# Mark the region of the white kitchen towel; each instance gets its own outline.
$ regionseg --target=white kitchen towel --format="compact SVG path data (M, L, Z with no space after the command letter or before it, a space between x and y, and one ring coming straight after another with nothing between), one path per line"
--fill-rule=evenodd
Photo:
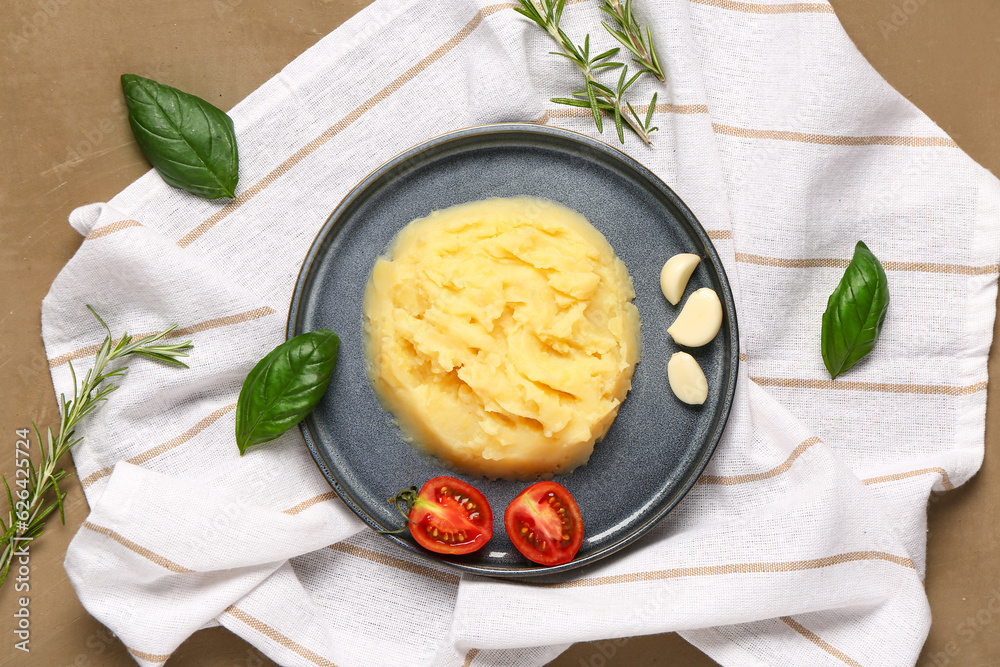
M395 153L432 136L464 126L504 121L546 122L598 137L588 112L548 102L579 88L578 71L553 51L549 37L506 4L480 0L377 0L232 109L241 152L239 195L229 203L205 202L168 187L152 171L107 203L77 209L69 221L86 238L43 302L43 333L56 392L71 392L69 359L85 368L102 333L82 304L94 305L114 331L153 332L179 322L171 340L194 340L189 371L138 359L109 403L84 426L73 458L93 511L67 551L66 568L84 606L122 639L141 665L157 665L198 628L222 623L283 665L475 666L544 664L575 641L677 631L724 665L913 665L930 625L923 585L928 494L963 484L983 459L986 378L1000 260L999 183L873 71L849 40L828 3L639 0L636 11L651 28L668 75L666 86L639 80L633 100L644 101L659 90L653 147L629 135L624 150L658 174L685 200L714 239L736 292L743 354L736 402L726 433L705 474L676 510L635 546L555 587L465 577L404 552L368 530L335 498L295 431L240 458L233 441L234 406L242 380L257 359L283 340L289 299L301 261L324 219L356 182ZM858 240L864 240L887 269L892 305L875 353L841 379L830 381L818 350L821 316ZM589 31L597 48L611 48L597 0L567 2L563 29L578 42Z

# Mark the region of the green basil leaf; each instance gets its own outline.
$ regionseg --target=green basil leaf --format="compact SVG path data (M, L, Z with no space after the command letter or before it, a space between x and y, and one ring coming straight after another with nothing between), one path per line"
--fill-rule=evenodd
M233 121L223 111L202 99L179 90L136 75L124 74L121 79L132 131L142 151L166 183L208 200L234 196L238 177L238 157Z
M236 411L236 441L242 456L250 446L275 439L300 422L318 403L327 389L337 360L339 341L337 334L329 330L323 329L296 336L281 344L256 364L245 380L238 399Z
M856 246L854 256L839 284L829 298L822 322L821 346L824 362L833 379L852 367L872 350L884 323L889 303L889 293L885 271L879 261L863 242L859 241Z

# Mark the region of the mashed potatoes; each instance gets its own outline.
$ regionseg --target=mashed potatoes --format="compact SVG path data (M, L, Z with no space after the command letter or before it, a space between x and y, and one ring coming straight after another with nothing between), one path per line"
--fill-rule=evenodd
M515 480L567 472L588 461L596 441L606 433L629 389L640 349L640 326L630 275L605 238L581 214L550 201L522 197L475 202L437 211L404 227L373 268L364 297L367 370L372 386L409 441L463 472Z

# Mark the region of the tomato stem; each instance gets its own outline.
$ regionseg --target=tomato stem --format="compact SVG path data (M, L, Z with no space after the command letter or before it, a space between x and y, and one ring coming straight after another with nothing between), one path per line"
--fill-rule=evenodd
M388 502L396 507L397 511L403 516L407 523L414 523L408 518L418 497L418 487L412 486L399 492L395 496L387 499ZM407 527L405 523L402 528L395 530L377 530L377 532L384 534L398 534L404 532ZM405 504L405 511L400 505Z

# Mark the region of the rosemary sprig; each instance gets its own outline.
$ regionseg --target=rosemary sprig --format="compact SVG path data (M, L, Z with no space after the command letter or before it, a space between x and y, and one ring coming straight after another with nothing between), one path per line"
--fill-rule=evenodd
M620 141L624 143L623 123L626 123L647 144L651 143L649 135L658 128L650 126L656 99L655 92L645 119L640 118L631 105L624 98L624 94L640 75L642 70L626 80L628 69L624 64L609 60L621 50L615 48L591 57L588 33L582 47L574 44L558 25L567 0L518 0L519 6L513 9L533 21L549 34L562 50L551 54L565 57L577 65L585 79L585 90L574 92L574 98L552 98L553 103L583 108L590 108L598 131L603 133L602 112L612 114ZM603 70L613 70L622 68L617 88L613 90L596 80L595 74Z
M21 458L18 464L27 470L27 478L17 479L15 486L22 487L13 493L5 476L1 476L9 504L7 520L0 519L0 544L3 550L0 556L0 588L6 579L14 554L22 545L38 538L44 531L45 520L58 508L61 520L65 524L63 501L67 495L59 487L59 483L71 474L64 469L55 467L58 462L83 437L74 437L74 430L79 421L99 407L118 386L105 381L123 376L128 367L122 366L113 370L105 370L111 362L133 354L188 368L179 358L188 356L186 352L194 347L190 341L178 344L153 344L175 329L175 325L160 333L150 335L137 340L125 333L114 344L110 328L89 304L88 309L93 313L107 334L95 355L94 364L79 384L71 361L70 366L74 388L73 398L68 401L63 393L60 397L61 422L58 434L54 437L51 428L47 428L47 447L42 445L41 434L36 424L32 425L39 443L40 459L37 466L30 458ZM54 500L47 501L47 493L54 491Z
M601 9L611 16L618 28L616 29L606 23L601 23L609 33L634 55L634 61L642 67L641 72L647 72L656 77L661 83L665 83L665 77L656 52L649 26L646 26L646 35L644 39L642 29L632 12L632 0L625 0L624 6L617 0L606 0Z

